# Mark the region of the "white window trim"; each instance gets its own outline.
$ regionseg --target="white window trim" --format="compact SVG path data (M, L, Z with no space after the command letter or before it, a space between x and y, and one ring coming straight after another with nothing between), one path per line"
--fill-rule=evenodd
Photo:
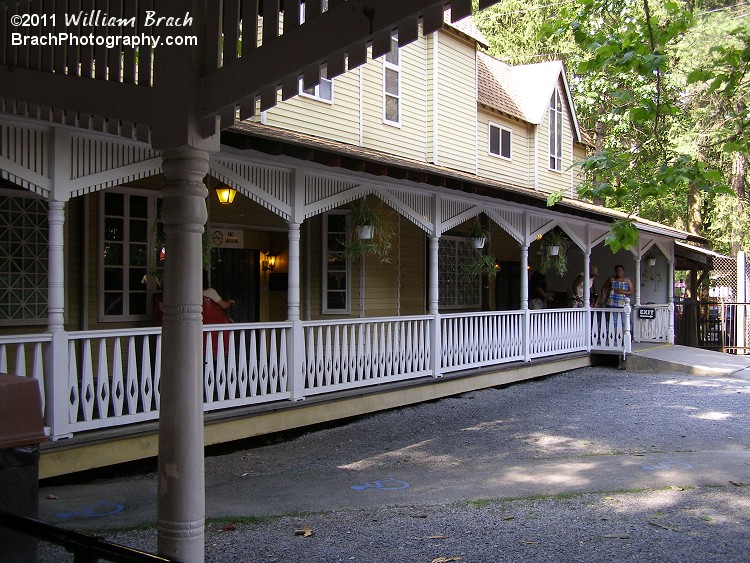
M155 245L154 233L152 227L156 218L156 200L161 195L151 190L120 188L115 188L100 192L98 206L98 238L100 246L98 257L97 276L98 289L97 294L98 321L103 323L108 322L122 322L152 320L152 299L155 292L153 286L149 283L146 294L146 313L142 315L132 315L128 313L129 307L129 292L123 290L123 315L105 315L105 307L104 275L105 267L103 255L104 246L105 198L105 193L118 193L130 196L143 196L151 198L147 214L148 232L147 242L149 249L153 249ZM123 243L123 264L127 264L129 260L130 243ZM151 267L150 261L154 259L153 252L149 251L147 255L148 262L146 268L148 273ZM130 217L125 216L126 223Z
M499 158L510 161L513 155L513 131L509 128L493 122L488 122L488 154L492 157ZM508 131L510 138L509 142L510 146L510 156L505 157L502 153L502 131ZM493 153L491 150L492 132L493 128L498 129L500 153Z
M328 254L330 251L328 247L328 216L334 214L343 215L346 219L347 228L349 224L349 212L342 210L333 210L322 215L322 239L321 243L322 249L321 255L322 261L321 290L321 314L328 315L346 315L351 314L351 279L352 273L351 258L346 254L346 266L345 273L346 277L345 300L345 309L329 309L327 305L328 283ZM348 244L350 235L348 227L346 230L346 241Z
M384 124L396 127L401 127L401 120L403 109L401 91L402 93L401 68L401 50L397 42L397 36L391 36L391 42L396 41L396 47L398 55L398 65L387 61L387 54L382 56L383 67L382 80L382 120ZM386 78L387 70L391 70L397 73L398 81L398 94L396 95L386 92ZM386 97L396 98L398 101L398 121L388 119L386 113Z
M549 143L548 166L550 171L561 173L563 172L562 167L563 158L562 127L560 127L560 137L557 136L558 126L558 119L562 125L563 115L563 108L562 97L560 93L559 88L555 88L550 102L549 111ZM551 162L554 157L557 166L553 167ZM554 144L554 154L553 151L553 142ZM553 115L556 117L553 121Z
M321 84L325 82L330 84L331 98L320 97L320 84L314 86L314 94L311 94L305 91L302 78L299 81L299 95L302 97L314 100L332 105L334 93L333 88L333 80L321 76Z

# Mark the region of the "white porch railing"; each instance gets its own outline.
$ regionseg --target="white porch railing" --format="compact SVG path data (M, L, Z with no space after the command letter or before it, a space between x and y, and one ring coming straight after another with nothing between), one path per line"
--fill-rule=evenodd
M492 312L466 314L450 314L441 316L441 335L442 339L441 350L441 368L443 372L448 372L521 360L524 356L524 313L520 311Z
M586 331L586 311L582 309L556 309L554 310L535 310L529 311L530 318L529 339L529 358L535 358L555 354L586 350L588 345Z
M668 342L670 335L670 323L673 313L668 304L656 304L633 307L633 337L636 342L646 341L653 342ZM639 312L643 310L648 311L653 311L653 318L648 318Z
M298 399L314 395L547 356L586 350L629 353L629 318L623 309L591 309L591 324L586 323L588 312L582 309L555 310L492 312L326 321L210 325L204 326L204 410L211 411L274 401ZM86 431L156 420L160 406L159 385L161 374L161 328L152 328L28 335L0 338L0 371L37 378L40 383L47 430L53 440Z
M591 351L613 352L629 354L631 350L630 336L630 307L624 308L599 308L591 310Z
M431 375L430 368L430 323L434 321L432 316L397 317L397 318L304 322L304 355L303 373L305 394L311 395Z

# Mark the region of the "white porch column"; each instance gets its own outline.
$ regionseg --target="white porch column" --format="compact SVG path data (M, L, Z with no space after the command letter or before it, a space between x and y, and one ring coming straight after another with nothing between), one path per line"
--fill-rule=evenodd
M51 199L48 203L48 330L52 338L49 352L50 356L51 376L46 378L45 387L46 418L45 423L49 425L52 440L71 437L69 422L69 396L70 392L68 366L68 336L64 329L64 238L65 202Z
M585 320L583 330L585 331L584 336L586 340L586 351L590 353L592 348L591 341L592 337L591 336L591 284L590 269L591 253L590 249L584 252L584 264L583 268L584 278L583 282L584 300L584 316Z
M299 400L304 398L304 379L303 364L305 360L304 349L304 336L300 313L301 294L300 273L300 244L301 236L299 223L289 222L288 227L289 255L288 272L288 320L293 323L292 330L288 333L287 344L287 350L289 366L289 389L292 400Z
M207 190L202 181L208 171L208 153L188 146L163 151L163 170L167 182L163 189L162 217L165 233L164 303L159 432L157 527L159 553L186 563L202 562L204 558L205 483L204 470L202 316L202 235L207 218L206 202Z
M633 320L633 340L636 342L640 342L640 323L637 312L641 306L641 258L642 254L640 244L639 243L634 254L633 260L634 264L634 276L632 280L634 286L633 288L634 304L633 311L635 314Z
M623 311L623 319L624 323L623 330L623 344L624 348L623 353L623 357L625 357L631 353L632 348L631 341L632 343L631 328L631 306L626 301Z
M667 295L668 311L668 321L667 342L670 344L674 344L675 337L674 332L674 312L675 308L674 301L674 257L668 259Z
M529 244L521 246L521 254L520 307L524 314L523 327L523 336L524 342L523 347L524 361L530 361L529 351L530 349L530 326L529 297L528 293L529 289L528 262Z
M70 179L70 133L56 126L51 133L49 150L51 166L52 189L48 204L48 331L52 336L48 360L51 371L45 379L45 423L50 426L51 440L71 437L69 408L70 386L68 336L64 329L65 291L64 229L65 223L65 205L69 198L68 186Z
M429 236L429 265L428 288L427 304L428 314L433 315L431 339L431 369L434 377L441 377L442 353L441 318L439 311L439 236Z

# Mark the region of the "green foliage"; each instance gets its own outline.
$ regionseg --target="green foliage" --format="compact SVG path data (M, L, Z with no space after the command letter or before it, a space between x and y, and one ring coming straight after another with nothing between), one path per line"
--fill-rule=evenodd
M497 263L495 257L485 254L479 254L475 260L466 262L462 266L462 270L465 274L470 276L479 275L485 275L493 278L497 273L498 269L496 267Z
M345 253L353 258L358 258L364 255L374 255L383 263L390 263L390 254L394 232L388 223L382 219L386 213L381 203L376 209L370 208L366 198L362 198L351 205L352 212L350 218L350 240L345 246ZM359 239L358 227L371 226L375 230L371 239Z
M556 228L544 234L541 240L538 252L539 260L539 269L543 274L552 273L562 278L567 272L568 268L567 250L571 244L570 240L564 232ZM557 255L551 255L548 250L552 246L558 247L559 251Z

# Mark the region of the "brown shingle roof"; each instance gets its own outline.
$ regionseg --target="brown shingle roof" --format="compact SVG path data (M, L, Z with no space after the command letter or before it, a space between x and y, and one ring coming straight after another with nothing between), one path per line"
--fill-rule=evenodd
M512 92L512 85L510 76L511 66L478 51L477 56L478 84L478 102L504 113L512 117L527 121L526 117L515 101Z

